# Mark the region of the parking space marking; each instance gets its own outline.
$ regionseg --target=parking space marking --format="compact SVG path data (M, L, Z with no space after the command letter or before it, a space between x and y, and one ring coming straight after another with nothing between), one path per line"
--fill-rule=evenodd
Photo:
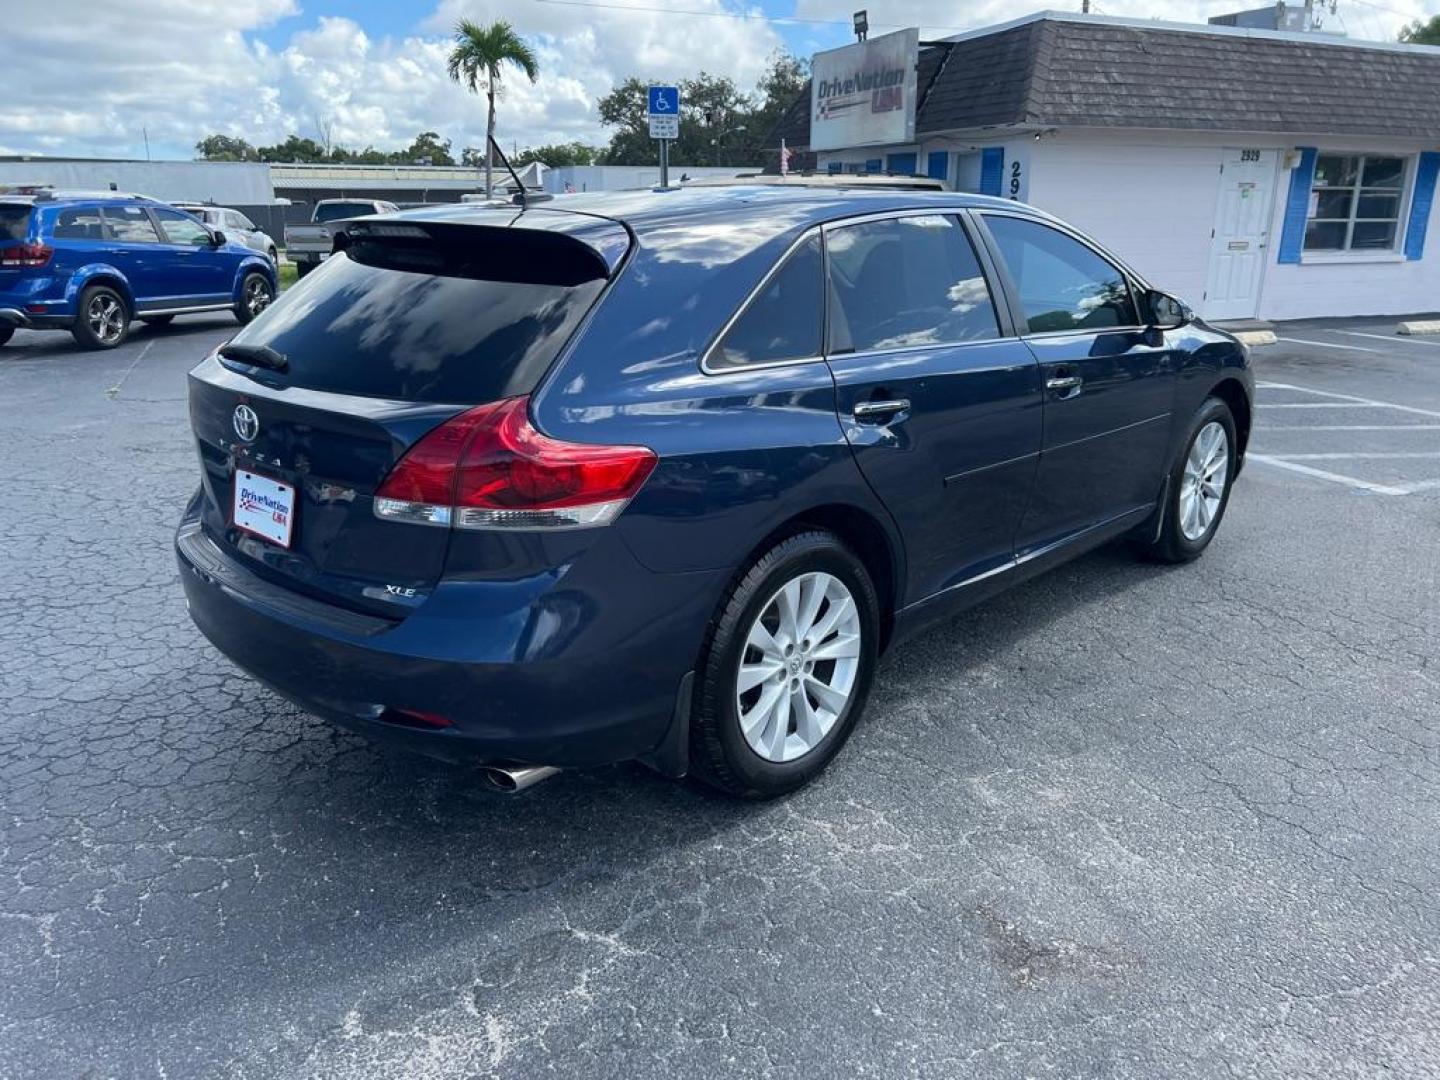
M1401 338L1397 335L1385 335L1354 331L1341 330L1336 332L1345 334L1349 336L1360 337L1386 341L1393 345L1406 344L1420 344L1435 347L1440 347L1440 342L1421 340L1409 337Z
M1338 400L1358 405L1386 408L1440 419L1440 411L1426 409L1352 395L1303 387L1291 384L1266 382L1258 385L1263 389L1286 389ZM1287 407L1285 403L1265 404L1264 408Z
M1381 350L1357 346L1285 337L1279 337L1278 340L1303 345L1375 354L1381 354Z
M1253 453L1246 454L1247 460L1270 465L1283 469L1382 495L1396 496L1410 494L1403 487L1377 484L1371 482L1293 462L1283 458Z
M1382 484L1303 463L1309 461L1383 460L1440 460L1440 451L1357 451L1304 452L1278 454L1248 453L1247 459L1306 476L1381 495L1403 496L1440 488L1440 479ZM1322 402L1260 402L1258 407L1262 414L1271 409L1382 409L1440 419L1440 411L1431 410L1347 394L1276 382L1259 382L1256 389L1288 391L1330 399ZM1256 431L1267 433L1279 431L1304 432L1337 431L1440 431L1440 424L1405 424L1277 425L1273 426L1261 423Z

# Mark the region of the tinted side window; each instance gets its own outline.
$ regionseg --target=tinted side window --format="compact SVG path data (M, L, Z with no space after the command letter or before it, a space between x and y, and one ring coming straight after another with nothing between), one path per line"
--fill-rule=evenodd
M55 239L88 240L99 241L107 237L99 208L89 207L87 208L69 208L61 210L57 216L52 234Z
M1018 289L1030 333L1135 326L1138 321L1123 273L1088 247L1049 226L1012 217L986 215L986 222L1000 249Z
M955 216L921 215L866 222L833 230L826 235L834 302L831 321L831 349L838 352L958 343L999 337L999 330L991 295L971 243Z
M119 207L106 207L103 212L103 216L113 235L115 240L130 243L157 243L161 240L147 212L139 207L121 206Z
M155 213L159 220L168 243L176 245L193 246L201 246L209 243L210 235L203 225L189 216L173 210L157 209Z
M823 265L820 236L816 234L800 245L764 286L709 356L708 363L711 368L719 369L816 357L820 355L824 310L823 287Z
M25 239L28 234L31 210L28 205L18 204L0 205L0 241L20 241Z

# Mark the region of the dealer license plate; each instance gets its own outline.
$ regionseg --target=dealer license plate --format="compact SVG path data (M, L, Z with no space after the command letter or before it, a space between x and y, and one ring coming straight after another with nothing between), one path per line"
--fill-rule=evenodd
M294 487L255 473L237 469L233 497L232 520L235 526L286 548L290 547L295 514L295 491Z

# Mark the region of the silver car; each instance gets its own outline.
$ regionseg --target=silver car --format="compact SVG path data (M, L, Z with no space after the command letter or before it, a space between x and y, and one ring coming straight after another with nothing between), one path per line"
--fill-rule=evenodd
M278 265L278 249L273 239L256 225L244 214L238 210L206 204L182 203L171 204L197 217L207 225L224 233L228 238L267 255L273 264Z

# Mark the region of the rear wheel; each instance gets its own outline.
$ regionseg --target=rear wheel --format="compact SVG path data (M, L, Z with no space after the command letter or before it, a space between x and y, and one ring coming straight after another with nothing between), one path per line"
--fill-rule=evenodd
M1162 561L1175 563L1188 561L1199 556L1213 539L1225 512L1235 472L1237 453L1236 429L1230 409L1223 401L1213 397L1206 400L1193 419L1179 458L1172 466L1159 538L1147 548L1150 555Z
M139 319L148 325L159 327L163 327L168 325L175 319L173 314L143 316Z
M297 278L302 278L308 274L313 268L315 264L308 261L298 261L295 263L296 267Z
M845 742L865 707L876 661L879 622L877 593L863 565L833 533L808 531L787 538L758 558L733 588L707 640L691 723L691 761L695 776L728 793L747 798L775 797L797 789L821 772Z
M78 344L87 349L109 349L120 345L125 339L129 327L130 315L124 299L114 290L106 286L88 286L80 295L78 316L72 327L72 333Z
M242 283L240 300L235 307L236 318L242 325L247 324L260 314L274 299L274 289L269 279L263 274L255 271L246 275Z

